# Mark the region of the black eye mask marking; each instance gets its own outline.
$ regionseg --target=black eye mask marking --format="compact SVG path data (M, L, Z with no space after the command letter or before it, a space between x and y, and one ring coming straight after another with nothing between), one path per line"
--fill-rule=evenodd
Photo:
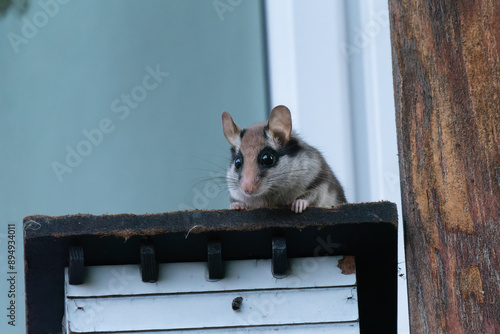
M266 146L259 154L257 160L257 164L262 168L269 168L274 167L277 163L279 159L279 156L277 152L271 148L267 147Z
M277 153L280 157L286 155L287 155L292 157L297 155L302 149L302 148L299 143L298 140L292 137L285 146L279 149Z
M243 165L243 157L241 153L242 152L235 152L237 151L233 148L231 148L231 157L232 157L231 161L231 165L232 165L235 167L236 171L240 173L241 172L241 168Z
M286 155L288 155L292 157L296 155L303 149L300 145L298 140L294 137L290 137L289 140L286 145L278 149L277 154L280 157ZM269 125L268 125L264 127L264 137L268 139L269 133Z

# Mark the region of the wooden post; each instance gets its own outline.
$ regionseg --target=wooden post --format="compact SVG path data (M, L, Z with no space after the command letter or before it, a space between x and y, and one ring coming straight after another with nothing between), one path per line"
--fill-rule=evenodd
M500 99L500 1L475 0L452 1L448 0L389 0L396 113L406 248L406 256L410 311L410 325L412 333L500 333Z

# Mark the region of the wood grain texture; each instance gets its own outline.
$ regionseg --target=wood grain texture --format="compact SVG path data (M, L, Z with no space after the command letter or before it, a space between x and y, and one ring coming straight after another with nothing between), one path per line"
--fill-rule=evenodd
M403 207L410 313L410 325L412 333L500 333L500 109L500 2L481 0L473 1L389 0L396 113Z

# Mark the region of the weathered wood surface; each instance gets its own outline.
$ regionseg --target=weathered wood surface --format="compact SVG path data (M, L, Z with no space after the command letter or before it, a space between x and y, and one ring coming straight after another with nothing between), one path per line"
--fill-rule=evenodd
M142 215L130 214L100 215L81 214L61 216L32 215L23 219L26 240L44 237L63 237L89 235L114 236L126 239L132 236L149 236L165 233L182 233L196 234L220 231L236 231L247 232L273 228L305 228L318 225L336 225L350 223L369 223L390 222L397 228L397 212L395 204L387 201L364 203L348 203L339 205L330 209L316 208L310 208L302 214L295 214L288 209L259 209L238 211L230 210L204 210L182 211Z
M389 0L396 112L402 191L410 313L410 325L412 333L500 333L500 67L500 2L483 0L450 1L420 0Z

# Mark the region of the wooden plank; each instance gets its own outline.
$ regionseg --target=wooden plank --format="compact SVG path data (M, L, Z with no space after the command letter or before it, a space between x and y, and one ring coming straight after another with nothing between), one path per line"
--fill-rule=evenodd
M440 1L430 0L389 0L390 11L395 101L402 190L402 203L406 245L406 256L411 333L500 333L499 301L500 297L500 227L500 2L487 0Z
M85 268L86 274L86 283L82 285L69 285L66 278L66 298L124 295L163 294L212 291L232 291L249 289L303 288L318 287L351 286L356 284L356 274L344 275L337 266L341 256L324 257L294 258L290 260L292 271L290 275L281 279L274 278L271 269L271 260L242 260L225 262L226 275L224 279L216 281L207 281L207 265L203 262L181 263L165 263L159 265L159 280L154 284L148 284L141 281L139 266L135 265L100 266L90 266Z
M297 323L320 323L356 321L358 317L357 298L356 288L348 287L328 288L265 290L212 293L200 293L148 296L133 296L98 298L68 299L66 315L70 330L75 333L93 330L97 332L119 331L184 329L209 327L213 328L255 325L289 325ZM240 311L234 311L231 306L234 297L243 297L243 302Z
M164 233L182 233L190 235L220 230L229 231L255 231L270 228L302 228L314 225L321 225L328 226L351 223L374 223L389 222L397 227L397 211L394 203L381 201L374 203L342 204L330 209L316 208L310 208L300 215L294 213L287 209L259 209L239 211L231 210L199 210L140 215L128 214L104 215L99 216L84 214L61 216L29 216L24 218L24 225L28 227L36 225L36 229L32 228L25 228L25 239L38 238L46 236L55 236L59 237L91 235L114 236L126 239L132 236L151 236Z
M107 334L132 334L136 333L147 334L227 334L246 334L250 333L263 334L275 334L279 333L296 334L319 334L323 333L334 334L359 334L359 322L349 322L347 323L341 323L319 324L307 325L275 326L248 327L230 328L205 329L184 331L186 330L161 331L121 332L110 332ZM93 332L86 332L80 334L90 334Z

